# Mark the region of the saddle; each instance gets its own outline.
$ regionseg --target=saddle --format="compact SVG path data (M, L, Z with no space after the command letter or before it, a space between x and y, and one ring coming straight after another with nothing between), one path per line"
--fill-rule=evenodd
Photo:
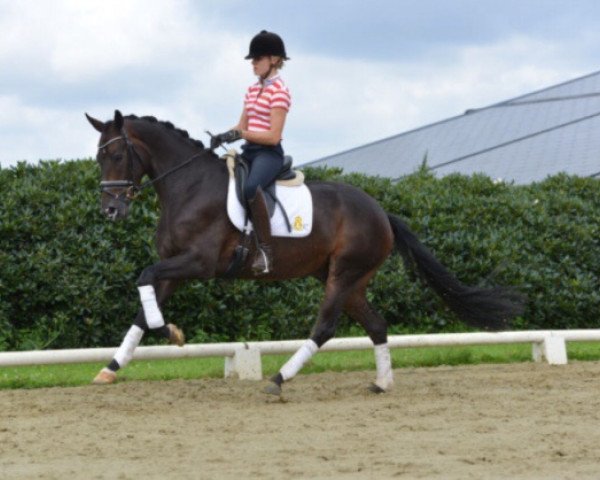
M310 191L304 183L304 173L292 169L292 157L286 156L281 170L277 176L277 180L264 190L264 196L271 219L272 235L282 237L297 238L309 235L312 228L312 199ZM230 149L221 159L225 160L228 168L230 177L228 189L227 213L233 225L241 232L239 242L234 251L230 264L227 269L222 275L223 278L234 278L246 262L249 252L252 247L252 238L257 239L248 228L250 223L248 214L249 208L243 194L244 186L249 174L249 166L235 149ZM287 209L291 213L292 217L288 215ZM278 191L281 198L276 197Z
M275 185L290 186L301 186L304 182L304 174L300 171L292 169L293 160L291 156L286 155L281 169L274 182L263 190L270 218L272 217L278 204L286 216L284 206L277 200ZM236 150L230 149L222 158L226 161L230 176L235 179L235 188L237 197L244 208L248 213L248 205L243 193L245 184L249 174L249 165Z

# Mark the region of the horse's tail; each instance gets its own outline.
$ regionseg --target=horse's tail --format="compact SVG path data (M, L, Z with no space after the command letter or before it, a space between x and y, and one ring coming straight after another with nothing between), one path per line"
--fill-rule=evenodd
M510 325L509 320L524 312L525 296L510 288L502 287L495 287L486 289L468 286L462 283L436 259L432 253L420 242L416 236L401 219L393 215L387 214L395 237L395 244L397 249L402 256L407 267L417 272L442 298L447 305L462 319L474 327L483 329L498 330L505 329Z

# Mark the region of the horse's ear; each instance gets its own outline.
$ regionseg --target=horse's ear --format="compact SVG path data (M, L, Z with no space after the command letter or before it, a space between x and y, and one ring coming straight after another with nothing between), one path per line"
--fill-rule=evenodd
M103 122L90 116L86 113L85 114L85 115L90 124L99 132L101 133L104 131L105 125Z
M122 129L124 121L123 116L119 110L115 110L114 119L114 125L115 129L119 131Z

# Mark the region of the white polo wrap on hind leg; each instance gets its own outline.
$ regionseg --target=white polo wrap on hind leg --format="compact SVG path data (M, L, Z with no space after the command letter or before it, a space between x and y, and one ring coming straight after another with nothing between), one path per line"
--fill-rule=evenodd
M114 360L117 361L120 367L125 367L132 359L134 350L139 344L144 334L144 330L133 324L123 339L123 340L114 357Z
M164 326L165 324L162 314L157 303L154 287L152 285L139 286L138 288L146 322L150 329L155 329Z
M393 376L390 352L387 342L386 344L375 345L374 348L376 364L377 377L375 384L383 390L389 390L393 385Z
M295 376L306 362L317 352L319 348L315 342L311 338L304 343L280 370L280 372L285 382Z

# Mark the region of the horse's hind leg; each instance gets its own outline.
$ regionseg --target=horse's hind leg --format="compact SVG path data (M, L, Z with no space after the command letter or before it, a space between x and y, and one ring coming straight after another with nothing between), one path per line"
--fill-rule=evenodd
M393 385L393 378L391 358L387 341L387 323L383 317L366 301L365 290L361 288L350 296L345 306L344 310L349 316L363 327L373 342L376 363L377 375L376 381L371 385L370 390L376 393L381 393L389 390Z
M284 365L275 376L271 378L271 382L264 391L268 393L277 395L281 394L281 385L286 381L290 380L299 372L302 367L319 349L325 343L334 336L339 318L353 286L357 279L357 275L346 273L338 276L332 275L328 278L325 291L325 298L321 304L317 321L309 338L291 358Z

